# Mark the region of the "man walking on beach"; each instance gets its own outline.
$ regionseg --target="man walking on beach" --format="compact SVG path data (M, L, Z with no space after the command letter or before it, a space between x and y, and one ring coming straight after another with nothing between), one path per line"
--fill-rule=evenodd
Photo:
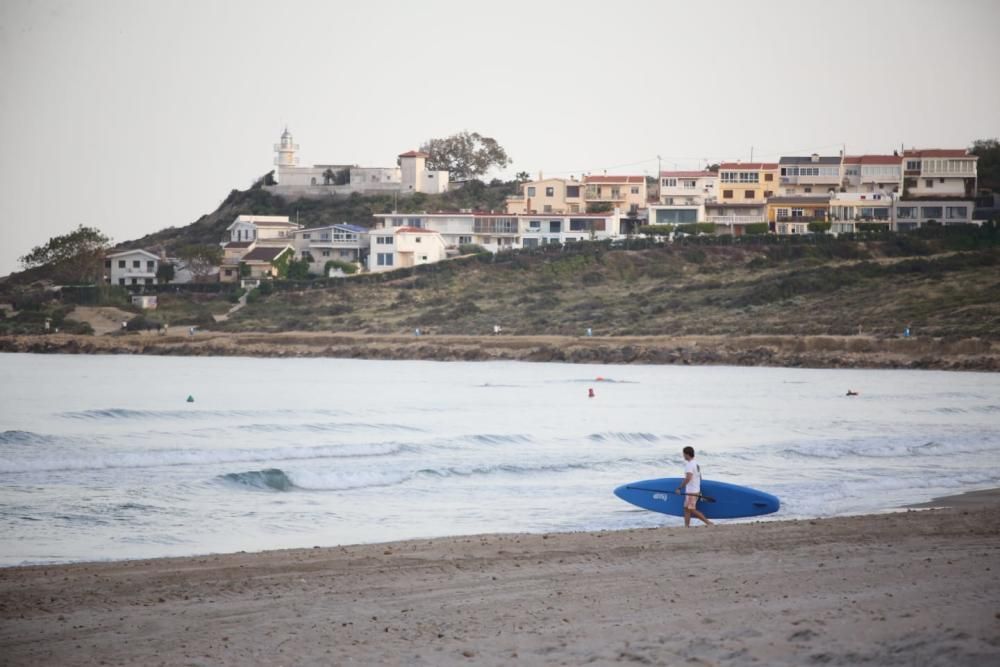
M700 497L700 487L701 477L700 468L694 460L695 456L695 451L693 447L687 445L683 450L683 455L686 462L685 467L685 477L683 482L674 492L678 494L682 493L682 488L685 495L684 504L684 518L685 526L689 527L692 514L709 526L713 524L695 506Z

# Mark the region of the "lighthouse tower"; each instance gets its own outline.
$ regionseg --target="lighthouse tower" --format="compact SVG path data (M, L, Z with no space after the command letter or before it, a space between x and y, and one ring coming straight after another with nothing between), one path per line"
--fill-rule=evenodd
M298 166L298 157L295 153L299 150L299 146L293 142L293 138L287 127L286 127L280 138L280 143L274 145L274 149L276 153L274 163L277 168L276 181L280 183L283 180L281 176L283 171Z

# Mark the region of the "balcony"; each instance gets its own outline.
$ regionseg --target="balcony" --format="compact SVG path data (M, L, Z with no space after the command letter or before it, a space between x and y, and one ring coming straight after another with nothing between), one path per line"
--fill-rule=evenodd
M519 232L518 223L516 219L503 219L499 220L475 220L472 231L476 234L503 235L516 236Z
M821 222L827 221L825 214L807 214L809 215L797 216L777 216L776 221L783 223L798 223Z

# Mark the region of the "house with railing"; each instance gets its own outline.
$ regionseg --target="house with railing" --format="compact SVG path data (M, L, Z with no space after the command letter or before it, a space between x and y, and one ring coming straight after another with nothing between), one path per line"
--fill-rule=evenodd
M782 196L814 196L827 195L840 190L842 178L841 172L842 156L823 156L813 154L809 156L782 156L779 161L779 182L774 194Z
M727 162L721 164L719 169L716 201L720 203L763 204L768 198L778 194L777 182L778 164L761 162L753 163Z
M618 209L625 212L629 212L644 208L647 204L647 188L645 176L635 175L606 175L592 176L588 175L583 178L584 190L584 200L587 212Z
M317 275L325 275L327 262L336 260L365 266L368 253L370 249L369 228L346 223L341 223L329 226L297 229L292 232L292 243L297 259L304 259L310 263L310 273Z
M506 198L506 212L513 214L542 213L577 213L585 210L585 204L582 193L583 185L580 181L573 179L551 178L543 179L540 174L538 180L527 182L520 185L520 194Z
M109 284L122 286L139 285L152 285L157 284L157 274L159 267L160 257L148 251L140 249L132 249L110 254L105 257L105 279Z
M809 232L808 226L810 222L827 222L829 215L830 197L790 196L776 196L768 199L767 205L768 215L768 220L772 230L779 235L802 234Z
M409 227L390 227L373 230L370 235L369 270L373 272L387 271L438 262L446 258L447 252L444 239L440 233L425 228Z

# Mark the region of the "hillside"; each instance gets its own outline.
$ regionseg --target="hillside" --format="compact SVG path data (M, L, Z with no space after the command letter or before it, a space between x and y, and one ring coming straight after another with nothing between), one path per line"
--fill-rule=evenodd
M368 226L373 222L373 214L391 212L395 209L401 212L412 212L424 210L449 210L467 208L502 210L505 204L506 197L517 192L517 183L494 181L488 185L474 180L462 188L438 195L417 194L395 198L389 195L365 196L359 194L318 199L286 200L263 189L264 177L247 190L232 190L216 210L183 227L171 227L122 244L121 248L148 248L162 246L170 253L187 244L214 244L222 240L226 228L240 214L285 215L307 227L314 227L345 222Z
M286 284L254 301L217 328L226 331L345 331L390 334L408 333L417 328L437 334L480 335L491 333L494 323L513 335L581 335L590 327L595 335L852 335L856 334L899 335L905 327L922 336L995 338L1000 330L1000 251L993 231L977 239L954 233L927 239L899 236L863 241L825 239L817 243L794 241L753 244L698 240L638 250L612 249L596 244L567 252L521 252L480 261L453 262L419 273L395 272L394 279L381 283L347 279L325 288Z

